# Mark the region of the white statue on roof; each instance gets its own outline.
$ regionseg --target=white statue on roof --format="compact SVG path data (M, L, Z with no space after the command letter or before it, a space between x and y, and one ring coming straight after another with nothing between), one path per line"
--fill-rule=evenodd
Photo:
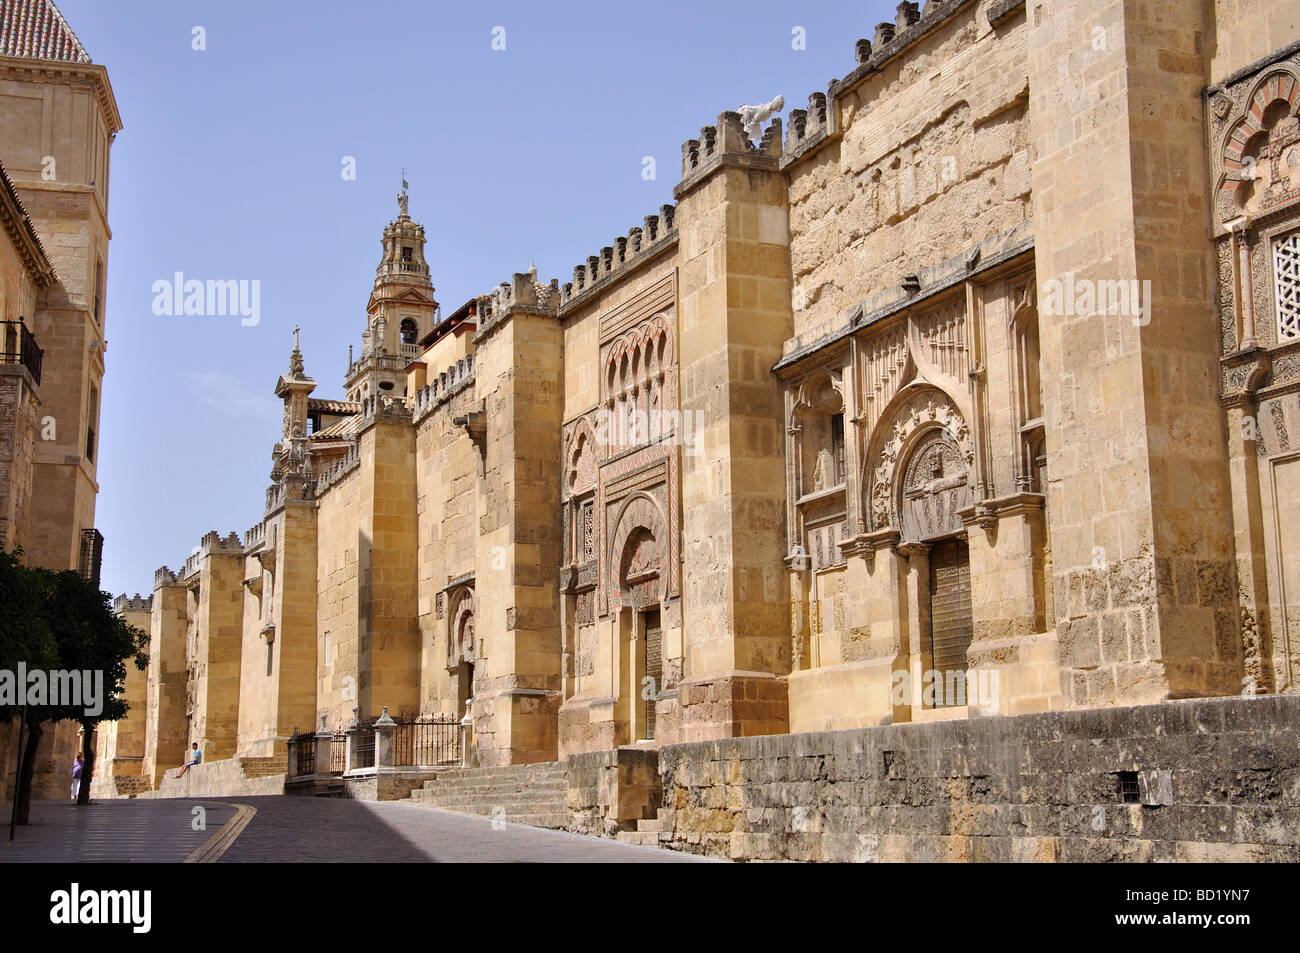
M779 95L770 102L756 106L744 105L740 106L738 110L746 133L754 144L758 145L762 138L763 126L773 114L781 111L784 107L783 95Z

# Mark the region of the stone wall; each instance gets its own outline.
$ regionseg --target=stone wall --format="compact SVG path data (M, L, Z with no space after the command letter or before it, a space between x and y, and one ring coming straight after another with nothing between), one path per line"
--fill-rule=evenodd
M660 779L657 770L657 751L646 748L625 747L616 749L572 754L567 759L568 794L567 801L570 819L567 829L578 833L610 837L622 831L636 830L636 821L651 818L662 794Z
M250 763L243 759L228 759L199 764L188 770L184 777L177 778L177 768L170 768L160 779L156 790L139 793L133 796L144 798L188 798L201 797L275 795L283 794L285 778L283 759L277 765L279 773L266 773L267 767L261 762L268 759L253 759Z
M469 414L478 406L472 385L447 397L446 402L416 424L414 469L417 488L418 536L417 564L421 665L421 711L462 715L460 701L471 693L448 670L460 657L448 644L452 616L461 597L472 605L476 567L475 554L479 524L480 454L471 436L453 421Z
M978 719L806 734L734 739L666 746L659 754L664 801L662 843L675 849L742 860L886 861L1300 861L1300 696L1260 696L1179 701L1149 706ZM1120 789L1126 779L1136 784L1136 803L1126 803Z

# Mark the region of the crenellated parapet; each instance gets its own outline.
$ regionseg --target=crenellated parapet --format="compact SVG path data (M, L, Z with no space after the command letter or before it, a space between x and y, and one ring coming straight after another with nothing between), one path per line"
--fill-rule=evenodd
M244 537L244 545L245 551L251 551L261 546L265 542L266 536L267 521L263 519L245 532Z
M354 441L352 445L344 455L328 467L317 477L315 485L315 494L318 498L328 489L340 481L350 473L358 468L360 463L360 450L359 443Z
M834 122L833 110L828 109L828 94L823 92L815 92L810 95L807 109L796 109L791 111L783 156L783 161L791 161L814 148L823 141L833 132ZM870 44L864 40L859 44L866 43L869 51Z
M244 546L238 533L233 531L223 538L216 530L207 532L202 538L199 547L187 558L179 577L184 579L196 572L204 559L214 554L243 554Z
M626 270L646 261L677 240L674 204L662 205L659 213L646 216L641 227L633 226L625 237L617 237L611 245L603 247L599 255L589 256L586 263L575 266L572 281L564 284L561 290L559 307L562 313L583 300L598 287L623 274Z
M476 342L487 336L510 315L516 313L549 316L555 316L558 312L561 295L558 279L552 279L549 284L539 281L535 266L525 273L515 273L510 281L501 283L485 294L478 296L477 301L479 320L475 337Z
M360 402L360 423L359 430L373 424L377 418L410 419L410 409L405 398L376 394L363 398Z
M918 3L905 0L897 6L895 20L877 23L872 39L858 39L854 45L855 69L842 79L831 81L826 93L815 92L810 96L808 109L792 110L781 163L783 168L813 151L836 135L835 99L887 65L894 65L921 39L961 10L972 5L976 0L928 0L923 11ZM990 24L997 26L1024 5L1024 0L1000 0L989 9Z
M160 567L155 571L154 582L154 590L164 587L169 586L176 586L178 582L177 574L164 565Z
M682 145L682 181L675 187L674 194L678 199L697 183L723 165L729 165L771 170L778 168L782 150L782 124L779 117L773 117L757 145L748 137L740 112L728 111L719 115L717 125L702 127L699 139L689 139Z
M439 374L426 386L417 392L411 404L412 420L418 424L453 396L472 384L475 378L474 355L468 354Z
M117 615L122 615L129 611L138 612L149 612L152 607L152 596L141 596L140 592L129 598L124 592L116 597L113 604L114 610Z

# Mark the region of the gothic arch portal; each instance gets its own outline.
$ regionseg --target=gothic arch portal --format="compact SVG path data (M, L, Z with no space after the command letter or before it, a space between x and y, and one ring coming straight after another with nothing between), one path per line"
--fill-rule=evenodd
M639 492L626 501L618 517L609 552L610 605L615 607L622 600L640 607L662 602L666 595L667 573L667 525L657 503L648 495Z
M916 385L902 389L883 413L870 442L863 469L864 512L868 514L872 531L892 527L901 530L904 539L918 540L960 530L960 519L952 529L956 511L971 504L970 472L975 464L972 437L965 418L947 393L931 385ZM926 534L909 537L908 532Z

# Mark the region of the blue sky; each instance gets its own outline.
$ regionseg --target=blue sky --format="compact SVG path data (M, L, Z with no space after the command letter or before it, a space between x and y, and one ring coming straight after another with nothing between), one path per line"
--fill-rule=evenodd
M148 592L157 566L177 568L207 530L242 532L259 520L281 413L272 386L287 367L294 323L301 324L306 369L319 383L315 396L340 397L349 343L358 343L384 225L394 216L401 169L406 168L412 217L425 225L435 294L447 311L535 261L543 279L571 280L572 268L671 199L680 172L680 145L727 109L784 95L788 111L854 68L854 41L895 15L892 1L801 5L767 2L539 3L147 2L63 0L58 5L94 60L107 66L125 126L112 149L106 357L97 525L106 537L102 586L113 592ZM188 278L260 280L260 322L244 327L238 317L155 316L152 285L179 271ZM341 177L344 156L356 157L356 180ZM656 158L656 180L642 179L644 156ZM505 27L505 51L492 49L493 28ZM206 50L193 50L193 27L204 27ZM803 27L807 49L792 49L793 28Z

